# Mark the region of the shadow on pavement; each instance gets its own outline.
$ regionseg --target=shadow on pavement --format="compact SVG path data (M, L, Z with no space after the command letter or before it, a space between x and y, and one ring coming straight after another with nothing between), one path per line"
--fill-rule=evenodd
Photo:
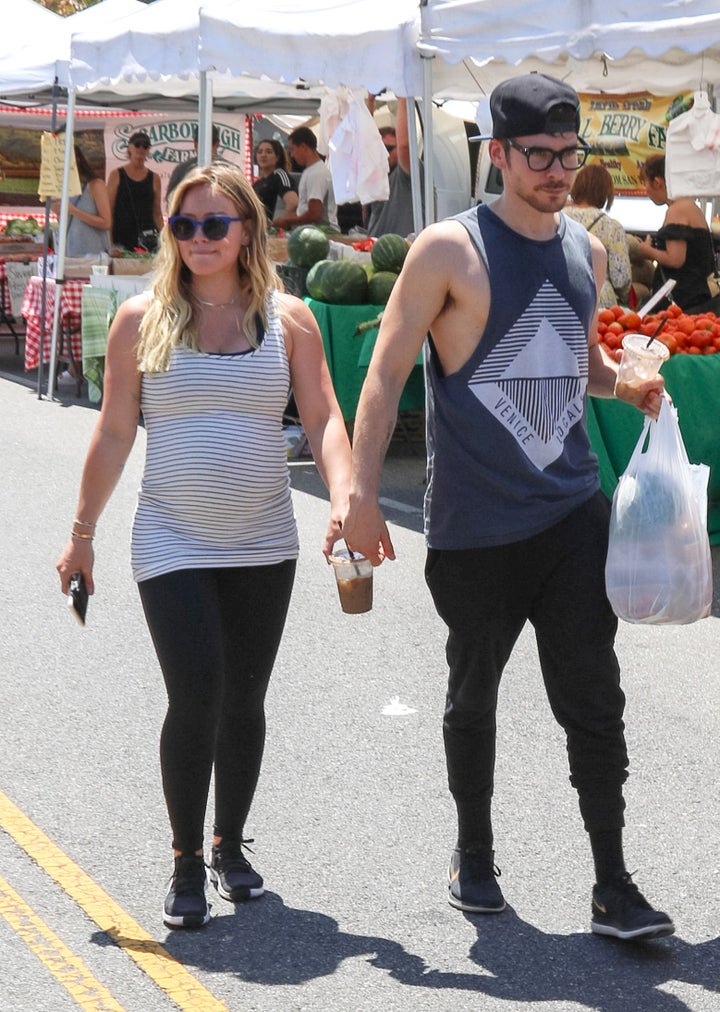
M720 938L692 945L678 937L643 943L624 943L592 935L589 931L570 935L546 934L519 918L509 907L502 916L466 918L477 929L477 939L468 954L478 973L436 971L419 956L408 952L400 944L381 936L354 935L340 931L337 922L326 914L287 907L277 894L268 893L261 904L237 906L234 915L216 917L203 935L209 944L198 944L198 934L174 932L163 942L167 950L184 964L212 973L233 973L246 982L270 986L301 985L307 981L332 975L345 959L366 955L368 963L407 987L449 992L470 992L514 1003L571 1002L603 1012L627 1012L632 1009L660 1012L687 1012L689 1005L663 988L675 982L690 984L720 994ZM464 962L464 953L457 952L458 962Z

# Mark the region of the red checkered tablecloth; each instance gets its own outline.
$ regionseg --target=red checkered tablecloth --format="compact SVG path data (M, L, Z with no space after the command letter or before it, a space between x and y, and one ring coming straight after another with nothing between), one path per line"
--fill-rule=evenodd
M41 326L42 294L42 277L31 277L26 288L21 311L26 321L25 358L25 369L30 370L38 367ZM82 362L81 309L82 288L86 282L82 280L67 279L62 287L60 310L60 321L64 330L69 327L72 333L72 350L76 361ZM56 293L56 282L52 279L47 279L45 315L45 339L43 361L48 362L50 358L54 309Z
M32 217L37 221L40 226L44 226L45 218L45 206L36 208L19 208L2 211L0 211L0 232L3 231L7 224L13 220L25 220ZM51 213L49 218L51 227L57 227L58 219L56 214Z

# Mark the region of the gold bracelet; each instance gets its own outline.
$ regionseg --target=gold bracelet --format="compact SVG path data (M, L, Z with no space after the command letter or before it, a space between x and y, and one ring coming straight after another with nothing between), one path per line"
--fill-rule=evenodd
M94 528L96 526L96 522L91 522L79 519L75 519L73 523L82 526L90 527Z
M90 534L84 534L71 531L71 539L76 540L90 542L94 541L94 535Z

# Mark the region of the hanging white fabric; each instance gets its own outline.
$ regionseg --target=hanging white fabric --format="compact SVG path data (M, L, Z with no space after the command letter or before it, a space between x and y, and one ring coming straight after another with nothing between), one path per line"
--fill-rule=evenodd
M682 197L720 197L720 116L713 111L706 93L701 91L695 93L692 109L669 121L666 137L666 182L668 197L673 200Z
M321 102L317 149L328 155L328 165L332 176L335 199L338 204L354 201L365 203L389 199L388 156L377 126L361 95L344 86L326 94Z

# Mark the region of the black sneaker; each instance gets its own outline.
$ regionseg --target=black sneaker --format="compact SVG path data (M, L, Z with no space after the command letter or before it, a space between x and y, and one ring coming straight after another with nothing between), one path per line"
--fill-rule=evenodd
M625 873L612 884L600 886L596 884L593 889L591 930L596 933L625 940L644 938L650 939L671 935L675 930L674 924L668 915L663 912L657 911L650 905L633 882L630 873Z
M220 845L212 847L212 855L210 869L210 877L220 896L230 902L237 903L261 896L264 891L263 879L252 867L242 852L246 843L254 842L251 840L245 841L223 840Z
M206 869L202 855L182 854L175 858L175 867L168 892L164 901L163 918L165 925L171 928L197 929L207 924L210 918L209 908L206 896Z
M449 890L448 899L451 906L464 911L478 913L499 913L505 908L505 901L497 879L501 874L499 869L494 864L494 851L488 849L456 848L453 853L449 869Z

